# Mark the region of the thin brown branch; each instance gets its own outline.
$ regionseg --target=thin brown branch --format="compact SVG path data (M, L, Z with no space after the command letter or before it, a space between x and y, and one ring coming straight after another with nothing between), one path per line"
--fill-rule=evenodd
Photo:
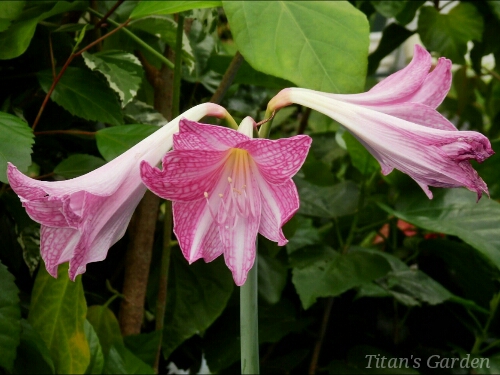
M103 24L115 11L125 0L118 0L113 6L104 16L102 19L95 24L95 28L98 29L103 25Z
M219 86L216 91L211 98L209 102L220 104L225 94L231 85L234 80L239 69L245 58L237 51L234 57L224 75L221 81Z
M300 120L299 125L297 132L297 134L304 134L306 127L307 129L308 122L311 112L311 108L306 108L304 112L303 112Z
M52 41L51 34L49 34L49 47L51 63L52 72L53 80L55 80L56 76L55 62L53 50L53 46Z
M327 301L324 312L321 326L318 338L315 345L310 365L308 374L313 375L316 373L319 357L324 339L328 325L329 320L331 313L334 298L330 297Z
M130 21L130 19L125 22L111 31L100 38L91 43L76 53L72 53L68 58L64 65L61 69L59 73L53 81L51 86L46 95L38 113L32 126L32 128L34 131L46 106L57 84L68 67L74 58L80 55L97 44L101 41L120 30L122 28L126 26Z
M95 132L84 131L78 130L51 130L47 131L43 131L35 132L34 133L35 136L42 135L65 134L72 135L82 135L95 136Z

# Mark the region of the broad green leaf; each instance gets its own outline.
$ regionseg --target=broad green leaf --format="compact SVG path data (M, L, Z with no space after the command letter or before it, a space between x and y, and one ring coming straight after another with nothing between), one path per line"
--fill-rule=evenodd
M190 337L207 329L223 311L233 290L234 283L230 273L221 258L209 263L197 262L189 265L182 255L180 251L173 251L171 260L169 283L163 340L163 354L166 358L183 342Z
M258 292L261 297L270 304L275 304L280 300L282 292L286 284L287 278L287 269L280 261L275 258L259 253L258 256Z
M498 1L494 0L487 0L487 2L492 10L496 17L500 20L500 4Z
M467 51L467 42L472 40L481 41L483 29L483 18L474 5L467 3L460 3L447 14L441 14L432 6L421 7L418 24L418 31L421 39L424 44L429 50L438 52L442 56L449 58L455 63L460 64L465 64L464 56Z
M497 353L488 358L480 358L481 362L480 363L479 371L477 371L477 373L486 374L492 374L492 375L500 373L500 353ZM499 8L499 12L500 14L500 10Z
M163 117L164 116L151 106L145 103L138 100L133 100L124 108L123 112L126 120L130 123L142 124L160 126L165 125L168 121Z
M158 37L164 42L174 49L176 48L176 38L178 24L170 15L155 15L139 19L131 23L130 26L134 29L141 30ZM195 67L195 59L192 48L187 35L183 32L182 39L182 60L191 73Z
M73 67L69 67L64 73L51 95L51 99L61 106L73 115L89 120L99 121L113 125L121 125L123 121L120 105L115 93L99 76L87 69ZM37 74L40 85L45 92L49 91L53 80L51 70L45 70Z
M331 297L339 295L350 289L370 282L387 274L391 269L389 264L381 255L359 252L354 252L346 254L341 254L325 247L323 252L310 257L307 250L311 247L306 247L291 254L291 262L294 267L292 281L302 302L302 306L306 309L313 305L319 297Z
M7 162L10 162L16 166L20 171L25 172L31 163L32 144L34 143L34 137L33 132L26 122L15 116L0 111L0 182L8 183L6 172L7 170Z
M377 48L374 52L369 55L368 60L368 75L374 74L378 67L381 60L388 55L403 43L409 37L414 34L414 31L411 31L402 26L395 23L390 23L383 31L382 37Z
M8 271L7 267L0 263L0 350L0 366L8 369L12 369L16 355L16 350L20 342L21 336L21 312L18 295L19 291L14 281L14 276Z
M412 21L415 17L417 11L425 2L425 0L411 0L406 2L405 3L405 7L396 15L396 19L400 25L406 25Z
M121 51L111 50L113 51L106 51L93 54L86 52L82 54L87 67L94 71L96 70L103 74L108 82L110 87L118 94L124 108L136 95L142 81L144 73L142 66L138 58L131 54Z
M22 11L25 5L25 1L2 1L0 4L0 32L6 31L10 25L12 21L18 18Z
M295 215L294 219L297 220L297 228L294 233L293 236L288 238L289 241L286 246L288 254L290 254L299 249L303 247L308 245L312 245L320 243L321 239L317 228L314 227L312 219L303 217L302 215Z
M40 335L48 348L54 363L56 373L84 373L90 362L90 356L89 345L85 335L84 327L87 308L80 276L73 282L68 278L68 263L59 266L57 280L49 275L44 267L40 267L34 284L28 321Z
M92 326L99 339L100 345L102 349L102 352L106 358L110 349L114 345L123 344L123 341L118 321L112 311L106 306L95 305L88 308L87 319Z
M84 327L86 337L89 343L90 355L90 362L85 374L101 374L104 364L104 358L101 347L99 339L93 327L88 320L85 320Z
M188 10L199 8L209 8L222 6L222 1L142 1L134 9L130 16L131 19L135 19L151 15L170 14L182 12Z
M387 18L395 17L397 15L405 8L407 1L401 1L381 0L372 0L371 3L374 7L380 14Z
M127 349L129 350L136 356L147 364L153 366L155 362L158 349L161 339L161 331L155 331L136 335L129 335L124 337L124 343Z
M113 127L102 129L96 132L96 136L97 146L104 159L108 162L120 155L159 129L157 126L137 124L133 125L129 125Z
M351 158L351 161L354 167L360 171L364 175L370 175L375 172L380 170L380 165L378 162L362 144L351 133L346 131L342 136L346 144L348 152Z
M17 355L12 373L17 374L54 374L54 365L50 355L50 353L42 338L24 318L21 322L22 331L21 336L21 340L17 351Z
M133 354L122 344L114 344L110 349L104 367L103 374L155 374L153 368L147 365Z
M28 47L35 32L38 22L55 15L73 10L82 10L86 8L88 2L82 1L76 1L72 2L66 1L59 1L54 3L53 7L48 10L47 5L42 2L21 13L8 29L0 33L0 60L11 59L19 56L25 52Z
M350 181L342 182L332 186L318 186L296 177L294 179L299 193L300 201L299 213L305 215L328 218L333 218L353 214L357 209L359 194L359 188L354 182Z
M54 173L67 179L74 178L83 175L92 171L104 165L105 161L100 158L96 157L92 155L82 154L75 154L70 156L57 165L54 169Z
M369 40L369 25L365 15L347 2L303 1L223 1L223 6L229 21L231 32L239 50L253 68L262 72L291 81L299 86L316 90L338 93L360 92L364 86L367 64L367 56Z
M399 200L395 210L384 205L380 205L385 210L401 219L427 230L453 235L458 237L478 250L496 266L500 268L500 219L500 204L493 200L483 198L477 204L474 194L464 189L434 189L434 200L430 200L423 194L407 196L403 195Z

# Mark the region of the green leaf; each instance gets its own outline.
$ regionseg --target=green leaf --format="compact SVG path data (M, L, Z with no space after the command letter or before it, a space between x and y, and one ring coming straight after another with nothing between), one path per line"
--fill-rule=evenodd
M406 25L412 21L415 17L417 11L425 2L425 0L410 0L412 1L407 1L405 2L405 6L395 17L399 24L404 25Z
M346 131L342 136L346 144L348 152L351 158L351 161L354 167L360 171L364 175L369 175L380 170L380 165L378 162L362 144L351 133Z
M123 112L126 120L131 123L152 125L159 126L165 125L168 121L156 110L151 106L145 103L138 100L133 100L124 108Z
M73 67L69 67L64 73L51 95L51 99L61 106L73 115L89 120L100 121L114 125L119 125L123 124L121 109L118 99L112 89L99 77L87 69ZM52 85L53 78L51 70L45 70L37 74L39 82L43 90L47 93Z
M110 86L119 96L122 103L122 107L126 106L137 94L143 78L144 71L138 58L131 54L121 51L111 50L92 54L85 51L82 55L88 68L98 71L104 75Z
M74 178L83 175L92 171L104 165L105 161L100 158L96 157L92 155L82 154L75 154L70 156L57 165L54 169L54 173L67 179Z
M374 74L379 66L381 60L388 55L398 47L408 38L416 32L411 31L402 26L395 23L390 23L383 31L382 37L379 44L377 48L374 52L369 55L368 60L368 75Z
M104 159L108 162L120 155L159 129L159 127L150 125L134 124L136 125L129 125L113 127L102 129L96 132L96 136L97 146Z
M369 25L364 14L347 2L267 1L258 2L250 1L223 1L223 7L228 18L232 34L239 50L253 68L262 72L291 81L301 87L328 92L349 93L362 91L366 74L369 37Z
M373 5L377 12L387 18L391 18L397 15L405 8L407 1L403 1L381 0L372 0L371 3Z
M89 321L85 319L84 327L85 335L87 339L89 344L90 354L91 359L88 367L85 374L101 374L104 364L104 358L102 350L99 339L93 327Z
M21 334L21 312L18 295L19 291L14 281L14 276L8 271L7 267L0 263L0 351L0 366L4 367L10 370L13 366L16 355L16 350L20 342Z
M124 343L127 348L136 356L147 364L153 366L155 362L158 349L161 339L161 331L154 331L152 332L135 335L129 335L124 337Z
M231 275L221 258L209 263L197 262L189 265L182 255L180 251L173 251L171 259L171 263L163 343L163 354L166 359L183 341L194 335L204 331L214 322L224 309L233 290L234 283Z
M110 347L108 356L105 363L103 374L155 374L154 370L134 355L122 344L116 344Z
M35 32L38 22L55 15L73 10L82 10L86 8L88 2L82 1L76 1L72 2L64 1L57 1L51 9L47 10L47 4L41 4L26 10L18 16L16 20L12 23L8 29L0 33L0 60L12 59L21 55L25 52L28 47Z
M49 275L44 267L40 267L34 284L28 321L40 335L48 348L54 363L56 373L84 373L90 362L90 356L89 345L84 332L85 317L87 308L80 276L73 282L68 278L68 263L59 266L57 280Z
M306 309L313 305L319 297L331 297L339 295L350 289L370 282L387 274L391 269L390 265L383 257L376 254L358 252L354 252L342 255L328 248L324 248L322 254L309 254L307 247L295 252L291 256L291 263L294 265L292 281L298 293L304 309Z
M294 179L299 193L300 201L299 214L328 218L334 218L347 215L352 214L357 210L359 195L359 188L353 181L345 181L332 186L318 186L296 177Z
M418 24L418 30L421 39L424 44L429 50L438 52L442 56L449 58L455 63L460 64L465 64L464 56L467 51L467 42L471 40L481 41L483 29L483 18L474 5L470 3L461 3L450 10L449 14L441 14L433 7L428 6L420 8L420 14Z
M317 228L314 227L312 219L303 217L302 215L295 215L294 219L298 221L296 230L292 237L288 238L289 242L286 244L288 255L299 249L308 245L312 245L320 243L321 239Z
M275 304L280 300L282 292L286 284L287 278L287 268L278 260L272 257L258 253L258 291L260 296L270 304Z
M222 6L221 1L151 1L142 1L134 9L130 16L131 19L135 19L151 15L170 14L177 13L192 9L207 8L218 7Z
M103 354L106 358L110 349L113 345L123 344L123 341L118 321L112 311L106 306L95 305L88 308L87 319L92 326L99 339Z
M24 1L2 1L0 4L0 32L6 31L10 25L13 20L17 19L22 12L26 2Z
M32 129L27 124L19 118L8 113L0 112L0 182L8 183L6 172L7 170L7 162L11 162L22 172L26 172L31 162L32 145L34 142L34 137Z
M42 338L24 318L21 322L22 331L21 336L21 341L17 351L17 355L12 373L17 374L54 374L54 365L50 355L50 353Z
M411 195L403 195L399 200L395 210L379 203L383 209L403 220L430 231L443 233L456 236L475 248L490 260L495 266L500 268L500 220L500 204L493 200L483 199L476 203L474 194L464 189L438 189L434 194L434 200L428 200L425 194Z

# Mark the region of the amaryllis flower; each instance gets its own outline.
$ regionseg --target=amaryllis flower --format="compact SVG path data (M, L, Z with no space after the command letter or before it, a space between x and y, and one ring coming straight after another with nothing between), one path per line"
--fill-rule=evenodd
M268 110L272 111L293 103L304 105L327 115L344 125L371 153L380 163L383 175L387 175L395 168L411 176L421 187L431 200L433 195L427 186L446 187L457 187L464 186L470 190L476 192L479 200L483 191L488 194L487 186L470 164L469 160L474 159L481 162L493 154L489 140L481 134L473 131L458 131L452 123L436 111L436 107L442 102L449 90L451 83L451 61L441 57L431 73L431 55L424 49L416 44L413 59L408 66L383 80L366 93L346 95L324 93L300 88L289 88L283 90L269 102Z
M300 168L306 158L312 139L303 135L276 140L252 139L254 121L248 117L241 124L238 131L217 126L207 125L185 120L181 120L179 133L174 136L174 149L163 157L163 170L153 167L147 162L141 163L141 175L146 186L157 195L173 201L174 230L185 258L191 263L202 257L208 263L223 253L227 265L232 272L235 283L240 286L245 282L247 275L255 260L255 243L258 232L281 246L287 243L281 228L299 208L299 200L296 188L291 178Z
M64 181L51 182L34 180L24 175L12 164L8 164L8 178L12 188L20 198L29 216L41 224L41 255L48 271L53 277L57 277L57 269L59 264L70 261L69 276L73 281L78 274L85 272L87 263L103 260L106 256L108 249L124 235L132 214L147 189L141 182L139 166L142 159L156 165L171 147L173 134L178 131L178 127L181 117L199 119L207 115L223 117L228 113L220 106L210 103L206 103L190 109L121 155L100 168L80 177Z

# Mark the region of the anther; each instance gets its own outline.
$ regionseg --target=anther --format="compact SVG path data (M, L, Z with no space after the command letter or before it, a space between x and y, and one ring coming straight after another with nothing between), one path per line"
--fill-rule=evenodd
M219 194L217 195L221 198L223 198L223 194Z
M231 177L228 177L228 182L231 183L233 182L231 181L233 181Z
M209 197L207 196L209 196L207 192L204 192L204 197L207 198Z

